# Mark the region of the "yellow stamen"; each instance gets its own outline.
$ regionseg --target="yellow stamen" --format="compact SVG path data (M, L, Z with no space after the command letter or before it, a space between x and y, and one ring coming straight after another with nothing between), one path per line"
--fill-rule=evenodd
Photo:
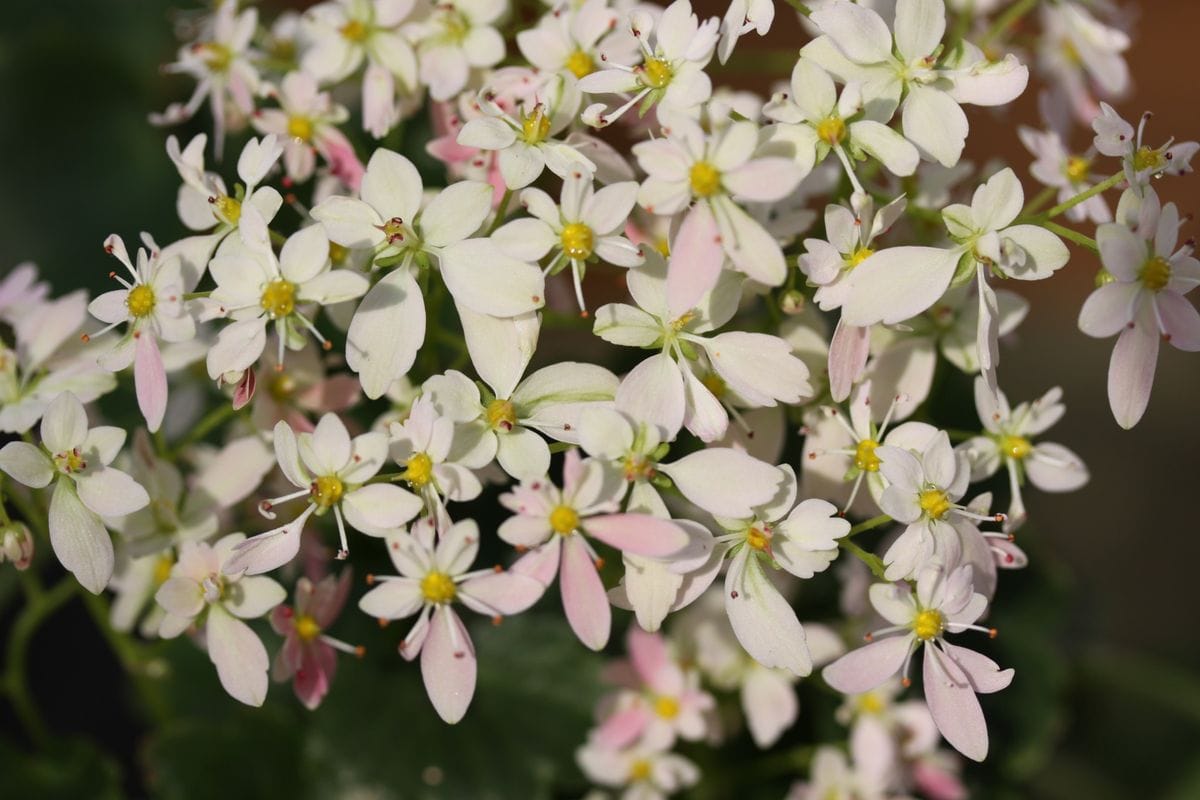
M938 489L928 489L920 493L919 504L923 512L930 518L935 520L940 519L946 515L952 507L951 503L946 493Z
M329 244L329 257L331 262L335 267L344 263L349 255L349 248L331 241Z
M485 417L490 428L494 430L512 430L517 421L515 409L511 401L497 398L489 403L485 411Z
M368 36L369 31L366 25L360 21L356 20L350 20L340 28L340 32L343 37L349 41L359 43L363 42Z
M548 137L551 125L549 117L544 114L542 109L539 105L532 114L524 115L521 122L522 138L527 144L537 144L542 142Z
M570 259L585 260L592 255L594 244L594 233L586 224L576 222L564 226L561 236L561 243L564 252Z
M875 452L880 443L871 439L865 439L860 441L857 445L855 453L855 466L862 471L875 472L879 470L881 462Z
M231 64L233 59L233 53L228 47L220 43L214 42L210 42L203 45L204 55L203 60L210 70L214 72L223 72L227 70Z
M668 720L673 719L680 713L680 705L677 699L667 696L659 696L654 701L654 711L658 716Z
M281 403L288 401L297 389L297 384L294 378L290 373L284 372L275 372L267 387L269 395L276 401Z
M577 79L581 79L594 71L594 62L591 56L582 50L576 49L566 60L565 67L574 74Z
M237 225L240 219L241 207L241 203L234 198L223 195L212 201L216 212L220 218L224 220L231 225Z
M1147 146L1142 146L1135 153L1132 160L1135 171L1140 172L1147 170L1152 170L1159 171L1166 167L1166 160L1162 152L1151 148Z
M711 196L719 192L721 188L721 174L713 165L706 161L698 161L691 167L689 175L691 189L694 195L701 198Z
M421 488L429 484L433 476L433 461L425 452L412 454L406 462L403 479L415 488Z
M172 556L168 554L164 554L158 558L155 563L153 577L154 582L157 586L163 584L170 576L172 568L175 562Z
M1027 457L1032 451L1032 445L1030 441L1024 437L1012 435L1001 435L999 445L1002 453L1007 457L1014 460L1021 460Z
M1069 180L1073 183L1081 183L1087 179L1090 169L1091 160L1078 156L1072 156L1067 159L1064 171Z
M156 304L156 300L154 292L150 286L143 284L139 284L129 291L126 302L130 315L136 318L141 318L151 314Z
M919 612L911 624L912 629L916 637L922 641L927 641L933 639L942 633L945 625L945 617L940 611L933 609L926 609Z
M281 278L268 283L264 289L261 296L260 305L271 319L278 319L290 315L295 310L295 302L296 284Z
M834 116L829 116L817 123L816 130L817 134L820 140L831 146L837 145L845 138L846 132L846 126L844 122L840 117Z
M578 528L580 521L579 515L571 506L559 505L553 508L549 516L549 523L553 531L561 535L566 536L572 533Z
M664 59L652 57L645 61L640 71L640 80L647 87L653 89L664 89L671 81L673 77L673 69Z
M308 642L313 640L321 633L321 628L312 616L305 614L297 617L295 624L295 629L297 634L302 641Z
M313 133L313 122L309 118L301 116L290 116L287 125L287 131L289 136L307 142L311 140Z
M847 267L852 270L868 258L874 254L873 250L865 246L861 246L851 254L847 260Z
M1169 283L1171 276L1171 265L1166 259L1160 256L1156 256L1145 263L1138 274L1143 285L1151 291L1156 292L1161 291Z
M87 465L86 461L77 448L72 450L56 454L53 459L57 468L62 472L71 473L76 473L85 469Z
M748 546L755 550L764 551L768 548L770 541L770 535L756 527L752 527L746 534L746 542Z
M457 592L452 578L445 573L434 571L429 573L421 580L420 589L426 601L430 603L440 604L449 603L455 599Z
M721 399L726 394L728 390L726 382L718 375L714 373L709 373L701 378L701 382L716 398Z
M860 714L867 714L876 715L881 713L885 708L885 704L880 695L875 692L868 692L858 697L856 703L857 709Z

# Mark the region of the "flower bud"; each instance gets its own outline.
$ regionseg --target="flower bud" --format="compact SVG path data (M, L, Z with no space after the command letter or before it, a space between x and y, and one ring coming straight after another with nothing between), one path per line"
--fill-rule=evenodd
M34 551L34 543L33 538L28 529L23 523L15 522L0 528L0 562L6 559L12 562L15 568L22 571L30 566Z
M803 293L796 289L792 289L783 293L779 301L779 307L784 314L791 315L797 315L803 313L806 307L807 302Z

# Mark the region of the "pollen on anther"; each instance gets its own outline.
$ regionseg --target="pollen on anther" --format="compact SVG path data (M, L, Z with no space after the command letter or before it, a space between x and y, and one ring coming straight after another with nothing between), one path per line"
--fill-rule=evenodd
M595 560L595 566L598 570L603 568L605 563L604 559L598 556Z
M354 652L355 656L361 659L365 656L366 650L365 646L359 645L355 647Z
M465 652L463 651L457 651L453 654L455 659L461 659L465 657Z
M335 557L336 560L346 560L349 554L347 549L339 549L336 554Z
M493 571L498 574L503 572L503 567L499 564L497 564L493 566Z
M989 638L994 639L998 636L998 629L994 628L990 628L988 631Z
M365 581L368 586L374 585L375 580L375 576L372 574L367 574L365 577Z
M90 336L87 334L81 334L80 338L82 342L87 343L90 341Z
M491 619L493 626L499 626L502 621L502 615L494 615Z
M911 679L906 676L901 678L901 682L904 687L907 688L911 686Z

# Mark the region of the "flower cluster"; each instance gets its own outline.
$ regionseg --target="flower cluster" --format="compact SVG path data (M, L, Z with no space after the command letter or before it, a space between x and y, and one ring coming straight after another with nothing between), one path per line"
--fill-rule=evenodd
M1000 339L1019 327L1029 303L1002 283L1048 280L1065 267L1099 263L1095 293L1082 301L1077 326L1090 337L1117 337L1107 389L1117 423L1131 428L1146 411L1160 342L1200 351L1200 316L1186 296L1200 277L1179 209L1158 199L1153 180L1189 172L1197 142L1150 144L1106 102L1126 89L1125 36L1095 3L1046 3L1036 37L996 17L997 2L795 3L810 34L770 98L714 85L776 20L772 2L734 0L723 18L702 18L687 0L666 5L597 0L516 9L506 0L329 0L267 30L238 0L218 0L169 69L197 79L192 97L153 119L171 125L210 107L213 134L165 144L181 180L176 209L187 234L163 247L147 233L133 256L117 234L104 241L119 290L55 296L26 264L0 282L0 430L22 436L0 449L4 497L20 502L22 525L3 512L3 556L23 568L33 556L34 528L87 591L114 593L113 625L152 638L188 634L209 653L222 686L241 703L263 704L270 672L313 709L333 690L338 653L364 654L329 633L346 605L384 622L413 619L396 649L416 661L436 714L452 724L469 712L480 662L462 608L495 620L528 611L555 585L567 624L584 647L601 651L628 618L627 655L577 761L591 780L638 798L666 796L701 779L696 764L673 750L678 741L717 743L743 725L767 749L797 720L796 682L818 680L844 694L848 749L822 745L792 797L962 797L957 756L983 760L989 736L979 695L1002 691L1015 676L973 648L997 632L981 623L1003 593L1003 573L1029 561L1013 537L1034 528L1042 493L1074 491L1089 481L1081 458L1041 436L1065 414L1061 389L1012 407L1003 391ZM971 106L1006 107L1036 78L1048 85L1045 128L1020 130L1042 192L1027 200L1019 169L963 162ZM933 415L937 369L973 378L978 428L947 431ZM414 117L433 120L421 154L361 144ZM840 615L813 612L798 595L809 582L841 583ZM130 370L141 432L96 422L123 419L114 392ZM393 566L357 591L345 562L384 554ZM279 638L274 668L254 620L266 617ZM922 701L901 699L920 650ZM243 141L235 167L219 160L227 137ZM1092 125L1091 149L1072 149L1079 123ZM1055 220L1098 225L1094 238ZM732 692L741 716L716 713Z

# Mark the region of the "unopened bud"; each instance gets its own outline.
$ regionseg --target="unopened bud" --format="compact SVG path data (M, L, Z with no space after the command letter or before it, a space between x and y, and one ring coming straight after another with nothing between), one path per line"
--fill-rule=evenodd
M807 301L803 293L796 289L792 289L783 293L779 301L780 310L785 314L790 315L797 315L803 313L806 307Z
M1094 282L1097 289L1115 281L1115 278L1107 269L1101 268L1096 274Z
M34 552L34 540L27 527L23 523L15 522L7 525L0 529L0 561L7 560L12 562L15 568L22 571L30 566Z

